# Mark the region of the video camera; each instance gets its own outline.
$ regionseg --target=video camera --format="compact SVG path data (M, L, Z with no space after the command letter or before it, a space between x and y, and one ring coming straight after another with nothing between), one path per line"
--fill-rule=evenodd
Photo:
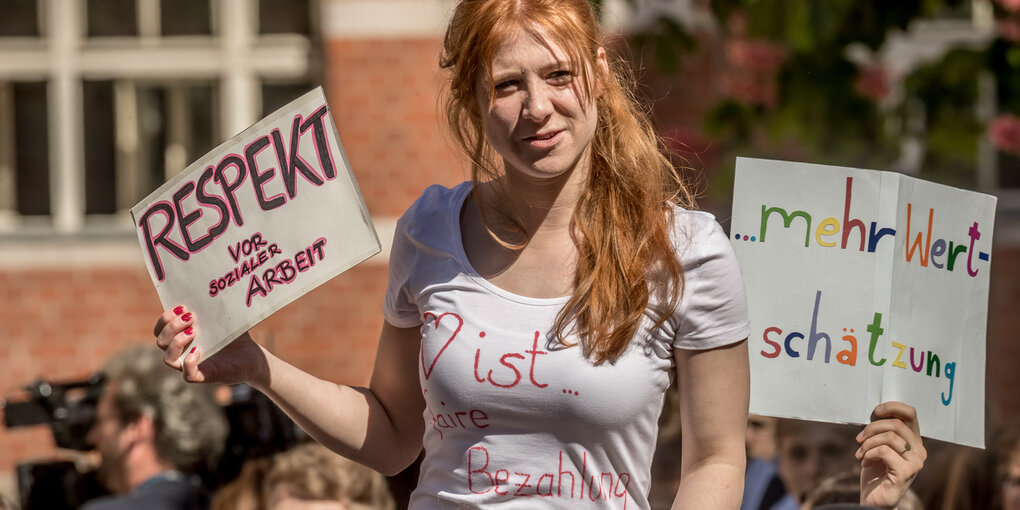
M29 384L24 388L29 397L23 401L3 401L5 428L13 428L45 424L50 426L57 447L86 452L92 448L85 439L95 419L96 409L102 390L104 377L100 372L84 380L61 383L52 383L41 379Z
M55 383L40 379L23 387L26 397L22 400L3 399L4 425L8 429L39 425L49 425L56 447L84 452L92 449L87 440L87 435L95 420L98 401L103 389L104 375L97 373L83 380ZM19 463L17 467L17 479L22 506L27 510L35 508L72 509L88 500L106 493L92 470L81 471L77 463L67 460L52 460L43 462Z
M95 421L98 402L103 390L105 377L99 373L82 380L57 383L41 380L34 381L24 387L26 398L18 400L7 399L1 402L4 413L4 424L7 429L48 424L58 448L85 452L93 449L87 440L88 433ZM223 455L214 472L199 473L210 488L235 478L246 459L270 455L290 448L304 438L304 433L268 397L245 384L231 386L231 402L223 408L230 427ZM93 470L82 471L76 462L63 460L21 463L17 467L18 484L23 510L42 509L52 510L75 509L87 500L106 494Z

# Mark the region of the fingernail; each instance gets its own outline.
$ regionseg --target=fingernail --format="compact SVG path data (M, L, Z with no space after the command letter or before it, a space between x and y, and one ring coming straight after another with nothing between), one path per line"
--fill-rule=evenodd
M864 434L862 430L856 437L856 439L859 443L860 442L864 439Z
M189 327L183 332L187 335L192 335L194 331L193 327Z
M195 353L197 346L193 347L192 348L189 352L189 355Z
M173 309L173 311L175 314L176 315L180 315L183 313L184 309L184 307L182 306L177 306L177 307Z
M855 453L855 457L859 459L860 459L862 452L862 448L859 448Z
M192 313L189 312L181 316L181 319L186 322L191 320L193 316Z

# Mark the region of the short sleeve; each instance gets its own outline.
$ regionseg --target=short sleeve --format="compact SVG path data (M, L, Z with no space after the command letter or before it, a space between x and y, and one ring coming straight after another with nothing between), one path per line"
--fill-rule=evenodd
M414 327L421 323L421 317L416 303L412 298L410 287L410 280L415 257L415 248L409 234L409 222L415 208L411 208L397 221L388 264L388 282L384 299L383 314L386 321L395 327Z
M694 350L708 349L730 344L745 339L749 333L749 323L744 284L740 268L730 242L720 226L710 214L685 212L688 221L678 221L679 229L688 231L687 235L679 234L682 240L681 261L684 273L684 290L676 319L677 327L673 342L675 348Z

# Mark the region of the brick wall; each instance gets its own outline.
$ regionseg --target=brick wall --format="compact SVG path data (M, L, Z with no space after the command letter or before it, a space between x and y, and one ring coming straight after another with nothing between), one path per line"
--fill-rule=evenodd
M327 91L339 133L357 177L371 215L397 216L430 184L438 183L450 186L470 177L447 134L445 124L437 115L437 95L444 82L438 68L439 41L432 39L365 39L359 40L332 40L325 45L326 59L329 64L325 78Z
M987 413L990 428L1005 423L1014 423L1020 420L1020 392L1015 391L1020 387L1020 324L1020 316L1017 312L1017 307L1020 302L1020 247L999 245L993 248L989 301L987 341L986 388Z

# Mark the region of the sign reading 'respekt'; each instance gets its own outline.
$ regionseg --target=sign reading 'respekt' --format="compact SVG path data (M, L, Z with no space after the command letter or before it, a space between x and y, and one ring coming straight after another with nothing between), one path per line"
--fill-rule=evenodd
M183 304L198 317L195 344L207 358L262 320L309 291L381 250L379 242L338 136L321 88L317 88L278 110L200 158L131 209L146 265L165 309Z

